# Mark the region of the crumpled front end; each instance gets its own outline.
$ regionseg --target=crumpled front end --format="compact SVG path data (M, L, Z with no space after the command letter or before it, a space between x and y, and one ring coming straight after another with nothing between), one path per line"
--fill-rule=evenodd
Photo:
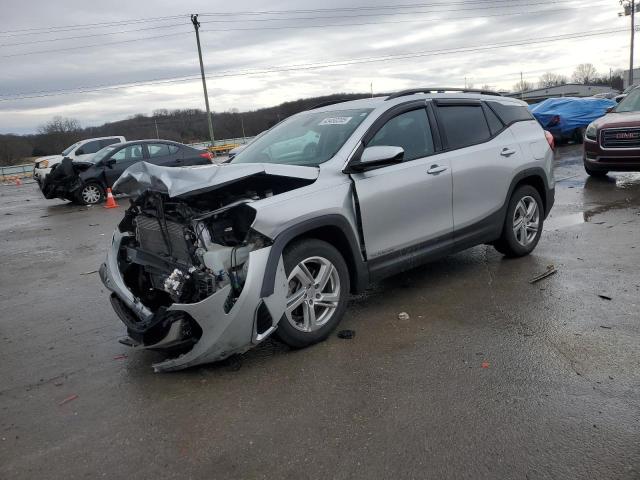
M268 337L275 329L285 310L287 282L281 257L275 272L275 287L272 294L261 299L261 291L272 241L250 228L256 213L249 205L264 192L252 191L253 198L235 196L230 192L213 192L188 198L174 199L163 193L148 191L135 200L114 234L111 248L100 270L101 280L112 293L111 300L114 309L127 328L128 336L127 343L137 347L167 352L169 358L153 366L156 371L176 370L199 364L223 359L235 353L241 353Z

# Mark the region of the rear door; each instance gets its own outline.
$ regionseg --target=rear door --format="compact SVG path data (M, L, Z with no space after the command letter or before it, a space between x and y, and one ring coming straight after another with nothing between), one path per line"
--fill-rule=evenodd
M162 142L158 142L156 143L146 143L145 145L147 150L149 163L161 166L180 166L182 163L182 159L179 153L180 148L175 145Z
M365 245L372 270L384 271L403 262L413 255L419 255L450 240L453 225L451 202L451 173L448 160L437 154L432 127L424 100L403 106L389 114L383 123L365 136L364 146L400 146L406 151L402 163L382 167L364 172L351 174L354 181L361 218Z
M106 181L108 187L112 187L113 184L128 167L136 163L145 159L145 156L142 143L133 143L125 146L114 152L109 159L105 159L106 162L113 161L111 167L105 166L104 169L104 173Z
M499 221L497 214L505 202L515 167L521 162L521 151L513 135L489 107L477 100L442 99L436 101L437 107L436 111L445 150L444 157L450 162L453 184L453 212L454 236L459 237L468 234L489 234L499 226L490 222Z

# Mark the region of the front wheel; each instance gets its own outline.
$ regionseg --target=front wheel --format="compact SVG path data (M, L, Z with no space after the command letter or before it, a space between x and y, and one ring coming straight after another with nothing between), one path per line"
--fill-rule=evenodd
M288 290L286 310L278 325L276 335L286 344L294 348L302 348L325 340L340 321L345 311L350 288L350 279L347 265L339 251L326 242L315 239L306 239L295 243L285 249L284 256L284 265L288 280Z
M85 205L94 205L102 202L105 197L104 190L100 184L92 182L84 185L79 191L77 197L78 203Z
M608 172L607 170L595 170L588 167L586 163L585 162L584 166L586 173L591 176L596 177L603 177L607 176Z
M509 203L501 237L494 245L499 252L509 257L518 257L526 255L533 251L539 240L542 232L544 219L544 208L540 195L536 189L529 185L523 185L516 190L512 196Z

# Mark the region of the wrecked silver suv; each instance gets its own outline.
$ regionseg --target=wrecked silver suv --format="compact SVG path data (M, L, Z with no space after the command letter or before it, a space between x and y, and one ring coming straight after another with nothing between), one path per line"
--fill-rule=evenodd
M127 327L129 345L168 352L168 358L153 366L158 371L167 371L218 360L251 348L272 334L296 349L324 340L343 317L349 293L363 290L369 282L478 244L490 243L507 256L523 256L535 249L554 198L553 154L540 125L529 115L525 103L488 92L448 92L418 89L379 98L360 100L316 108L290 117L253 142L228 164L189 168L168 168L142 163L130 167L115 184L115 190L132 195L131 205L114 234L112 246L99 274L110 292L113 308Z

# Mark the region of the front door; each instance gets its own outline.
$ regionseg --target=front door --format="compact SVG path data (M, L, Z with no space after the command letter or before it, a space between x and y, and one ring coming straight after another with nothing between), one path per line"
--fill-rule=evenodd
M106 162L113 161L110 168L105 164L104 171L107 187L112 187L115 182L128 167L144 159L142 144L130 144L116 151L109 159L105 159Z
M400 146L405 152L403 162L352 175L355 185L362 223L362 227L367 257L372 266L378 263L394 263L408 259L413 255L419 255L450 242L453 228L452 209L452 189L451 170L447 160L435 153L433 136L424 104L410 110L399 113L384 124L364 146Z

